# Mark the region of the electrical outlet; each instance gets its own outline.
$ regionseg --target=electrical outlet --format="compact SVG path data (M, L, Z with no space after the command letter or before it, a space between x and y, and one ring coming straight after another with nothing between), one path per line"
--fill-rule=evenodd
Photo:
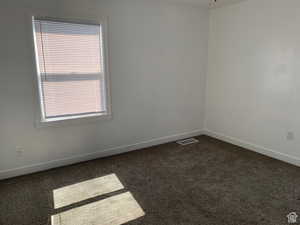
M291 132L287 132L287 136L286 137L288 141L291 141L295 139L295 137L294 133L290 131Z
M24 152L25 151L23 147L17 146L16 149L17 156L20 156L18 157L23 156Z

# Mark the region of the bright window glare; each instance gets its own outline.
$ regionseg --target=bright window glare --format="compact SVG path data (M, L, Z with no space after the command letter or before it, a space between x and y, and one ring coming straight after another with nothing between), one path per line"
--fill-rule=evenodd
M99 196L105 194L124 189L124 187L118 178L114 173L109 175L98 178L93 179L67 186L57 189L53 190L54 206L55 209L67 206L87 199Z
M69 210L52 216L51 219L51 225L120 225L125 223L136 219L145 215L144 211L142 209L131 194L129 191L125 193L121 194L102 200Z

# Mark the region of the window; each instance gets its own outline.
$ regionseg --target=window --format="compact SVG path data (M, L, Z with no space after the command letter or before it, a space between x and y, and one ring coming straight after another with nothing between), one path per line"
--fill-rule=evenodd
M106 65L104 42L103 25L96 25L62 22L38 19L33 19L33 25L35 44L36 59L41 110L41 120L44 122L55 121L94 116L109 115L108 83L106 77Z

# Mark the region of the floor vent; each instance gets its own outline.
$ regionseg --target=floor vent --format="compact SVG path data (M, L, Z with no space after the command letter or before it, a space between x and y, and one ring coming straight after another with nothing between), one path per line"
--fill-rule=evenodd
M190 139L186 139L178 141L176 143L183 146L197 143L199 142L197 139L193 138L188 138Z

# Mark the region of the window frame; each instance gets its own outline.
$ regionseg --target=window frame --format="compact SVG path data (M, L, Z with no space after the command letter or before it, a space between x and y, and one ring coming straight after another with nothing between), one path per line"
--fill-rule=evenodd
M42 127L46 124L47 125L55 125L66 124L71 123L72 124L83 121L92 121L102 119L111 119L112 117L111 101L110 84L110 80L108 58L108 46L107 39L108 41L107 30L107 20L105 19L96 22L92 21L84 21L64 19L59 19L55 18L45 17L32 16L31 20L32 26L33 43L34 53L34 57L36 72L35 78L36 80L38 92L38 117L37 122L38 127ZM63 116L54 118L46 118L45 114L44 103L43 91L42 84L42 77L40 71L39 64L39 60L36 36L35 32L35 20L40 20L57 22L66 23L88 25L96 25L101 27L102 41L101 52L103 59L102 65L103 63L104 72L103 77L104 83L102 83L101 88L104 88L103 93L100 97L104 99L106 111L97 113L90 113L79 115L74 114L74 115Z

